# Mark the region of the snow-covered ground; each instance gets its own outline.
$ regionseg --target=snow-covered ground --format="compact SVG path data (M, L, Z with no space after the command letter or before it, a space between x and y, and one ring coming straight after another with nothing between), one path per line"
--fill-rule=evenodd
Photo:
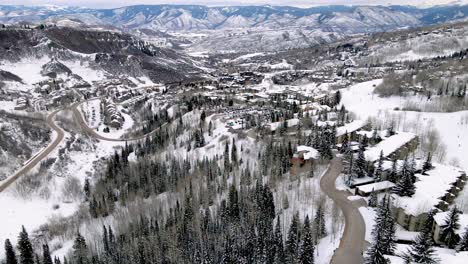
M103 114L100 105L100 99L94 99L81 104L79 108L84 116L88 126L91 128L95 129L96 133L104 137L112 139L120 139L123 135L127 133L133 128L135 123L132 117L128 114L121 112L125 120L123 123L121 128L114 128L104 124ZM118 110L122 111L123 107L121 105L117 105ZM104 132L104 128L109 128L109 133Z
M19 185L21 179L0 194L0 208L2 208L2 219L0 227L0 244L3 244L5 239L9 238L14 245L23 224L30 234L42 225L53 219L57 219L73 215L78 209L81 203L81 199L70 196L67 186L72 179L79 183L81 191L85 178L90 177L94 171L94 166L97 161L114 153L116 147L123 146L123 143L118 143L100 142L95 145L74 145L77 143L72 143L71 148L65 151L61 159L59 153L59 149L64 148L67 140L71 140L71 135L67 133L63 143L48 157L57 159L40 179L40 186L36 187L27 195L24 194L25 190ZM0 249L0 260L4 255L4 251ZM36 177L38 169L31 176Z
M358 118L365 120L369 118L373 118L377 120L385 120L389 126L392 119L396 122L395 129L418 134L423 141L426 134L431 128L437 131L446 148L446 153L445 162L460 166L466 170L468 170L468 137L468 124L465 120L468 115L468 111L463 111L451 113L433 113L423 112L397 111L393 109L404 107L404 98L395 96L387 98L382 98L373 93L375 86L380 84L383 80L374 80L367 82L361 83L342 90L342 104L349 110L355 113Z

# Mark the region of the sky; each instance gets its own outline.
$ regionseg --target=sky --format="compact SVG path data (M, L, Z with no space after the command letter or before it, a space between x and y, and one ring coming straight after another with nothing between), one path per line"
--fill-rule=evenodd
M47 4L65 6L80 6L94 8L112 8L140 4L196 4L213 6L236 5L257 5L261 4L280 5L285 5L303 7L307 7L321 5L334 5L338 4L353 5L385 5L396 4L405 5L428 6L436 4L444 4L456 1L456 0L224 0L226 1L218 0L0 0L0 4L7 5L43 5ZM464 0L457 0L460 1L466 1Z

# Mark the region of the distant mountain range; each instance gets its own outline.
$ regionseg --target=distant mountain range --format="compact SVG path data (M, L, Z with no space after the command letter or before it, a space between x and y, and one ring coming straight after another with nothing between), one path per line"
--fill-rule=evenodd
M363 33L434 24L467 19L468 13L468 5L462 6L455 5L439 6L424 9L408 6L323 6L308 8L302 8L283 6L241 6L211 7L196 5L140 5L111 9L94 9L74 7L40 6L18 6L2 5L0 9L0 23L13 23L26 22L41 23L45 22L61 25L77 25L112 26L127 30L140 29L148 29L160 31L184 31L217 30L240 28L263 29L275 29L297 27L312 29L319 29L326 32L355 33Z

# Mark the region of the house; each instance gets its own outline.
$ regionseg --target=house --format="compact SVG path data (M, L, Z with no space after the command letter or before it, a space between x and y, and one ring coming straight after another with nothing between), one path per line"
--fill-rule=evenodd
M403 159L407 157L409 153L413 152L417 147L419 143L419 139L416 135L412 133L403 132L399 132L389 137L385 138L380 142L374 146L366 150L364 153L366 160L370 162L374 162L378 160L380 155L382 151L385 158L396 159Z
M442 245L445 243L442 240L442 226L446 225L446 220L448 216L449 212L441 212L434 215L434 225L433 229L434 233L434 240L437 244ZM459 214L459 222L460 226L455 232L460 238L468 227L468 214L465 214L461 213L463 214Z
M358 138L356 132L361 130L365 128L369 125L368 122L361 120L356 120L337 128L336 136L337 140L338 145L339 144L343 143L343 140L346 134L348 134L348 140L351 141L356 141Z
M310 169L310 166L312 166L314 162L314 160L317 160L320 156L318 150L308 146L298 146L296 151L290 161L290 162L292 166L291 173L293 174L297 174L301 169L305 170Z
M122 114L118 109L116 105L109 99L107 100L103 100L104 109L105 115L105 123L111 127L118 128L122 127L123 124L125 120Z
M14 110L26 110L28 108L29 102L27 98L19 98L16 102L16 107L15 105Z
M466 173L455 167L439 164L434 164L434 168L428 171L424 174L416 174L415 193L412 197L401 197L395 194L392 195L392 206L396 221L400 225L409 231L420 231L426 219L429 212L434 209L445 211L448 209L448 205L452 203L454 199L464 187L467 179Z
M357 186L356 189L355 193L362 196L368 196L372 193L374 192L379 193L390 191L394 186L395 188L395 184L389 181L382 181L380 182L379 182Z

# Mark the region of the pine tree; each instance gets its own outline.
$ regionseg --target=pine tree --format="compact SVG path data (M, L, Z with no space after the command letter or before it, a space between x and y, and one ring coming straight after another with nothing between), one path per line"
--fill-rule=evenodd
M5 242L5 246L4 244L5 250L5 257L6 263L4 264L15 264L19 263L17 261L16 255L14 251L13 247L9 239L6 239Z
M18 249L20 254L19 257L19 263L22 264L34 264L34 254L31 242L30 242L28 234L24 226L22 226L22 230L19 235L18 242Z
M314 227L316 238L315 236L315 241L318 242L318 240L326 236L327 236L327 232L326 227L324 212L322 203L321 202L317 208L317 209L314 220Z
M431 158L432 160L431 153L429 153L427 158L423 165L422 169L422 173L424 174L428 171L432 169L432 165Z
M428 216L426 220L423 228L416 238L407 255L407 257L411 261L418 263L433 264L438 263L438 259L435 258L435 252L434 247L432 227L434 222L433 215L432 211Z
M392 182L395 183L398 181L397 163L397 159L394 159L392 163L392 166L390 172L387 177L387 180Z
M78 232L74 242L73 249L73 257L74 263L79 264L85 264L88 262L87 259L87 249L86 242L83 236Z
M405 160L402 167L400 178L397 182L396 185L393 190L394 193L402 197L411 197L414 195L415 191L415 187L413 178L414 176L414 170L413 172L412 167L409 163L407 159L405 159Z
M277 264L283 264L285 261L284 250L282 233L281 230L280 219L278 216L277 221L275 228L274 234L275 254L275 258L274 263Z
M288 237L286 243L286 249L285 253L288 263L293 263L297 260L299 244L299 217L297 213L293 216L292 220L288 233Z
M373 189L370 195L368 205L371 207L377 207L378 205L378 200L377 191L376 193Z
M346 132L343 136L343 139L342 140L340 152L342 153L346 153L350 152L349 139L347 131Z
M376 218L376 224L373 229L372 234L374 238L374 242L369 249L365 261L366 264L373 264L388 263L384 256L385 255L393 255L395 247L395 222L390 210L390 205L389 198L385 197L384 198L379 206Z
M235 139L234 138L232 142L231 155L231 160L234 165L236 165L238 163L238 159L237 148Z
M364 145L361 144L359 148L358 155L357 160L356 158L354 169L354 173L357 178L362 178L366 176L367 174L367 164L364 153L365 149Z
M457 245L459 238L456 232L460 227L459 220L459 213L460 213L456 206L454 206L449 212L445 220L445 224L441 226L442 231L441 236L442 239L447 246L452 249Z
M468 251L468 228L466 228L464 234L463 234L461 239L458 245L458 250L461 251Z
M385 249L384 252L387 255L393 255L396 245L395 232L396 234L395 219L391 211L390 198L389 196L383 198L382 207L381 217L384 221L383 222L384 237L383 235Z
M382 233L378 231L374 237L374 241L373 243L367 252L367 255L365 259L365 264L386 264L389 262L385 259L383 251L383 244L381 243L382 239Z
M378 162L377 167L375 170L374 175L376 181L378 182L382 181L383 165L384 155L382 150L380 153L380 154Z
M46 244L44 244L43 247L43 264L53 264L52 259L50 253L49 246Z
M301 246L300 255L299 260L301 264L313 264L314 262L314 254L315 250L312 232L310 225L309 217L307 215L304 222L303 236L303 240Z

